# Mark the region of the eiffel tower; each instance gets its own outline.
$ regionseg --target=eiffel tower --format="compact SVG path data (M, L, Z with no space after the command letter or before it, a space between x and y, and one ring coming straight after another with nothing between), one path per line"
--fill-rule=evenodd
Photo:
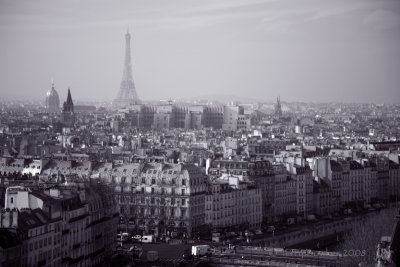
M141 102L137 95L133 79L132 72L131 56L130 43L131 36L128 30L125 36L126 43L125 52L125 58L123 74L122 80L120 85L120 89L117 98L113 101L113 106L118 108L127 107L133 105L140 104Z

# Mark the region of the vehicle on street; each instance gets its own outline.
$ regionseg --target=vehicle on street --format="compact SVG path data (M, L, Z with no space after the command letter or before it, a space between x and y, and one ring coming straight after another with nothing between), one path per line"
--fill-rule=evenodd
M250 237L254 236L254 233L250 232L252 231L246 230L245 232L245 236Z
M217 243L221 241L221 237L220 233L212 233L212 241Z
M122 234L117 234L117 240L120 241L124 242L127 241L128 237L129 239L129 234L127 233L120 233Z
M140 235L135 235L131 238L135 241L140 241L142 238L142 236Z
M194 256L200 257L201 256L207 256L211 255L210 246L208 245L194 245L196 246L192 246L191 254Z
M295 219L293 218L288 218L286 222L287 222L287 225L291 225L295 223Z
M348 215L352 214L352 210L350 209L345 209L343 213L346 215Z
M316 222L317 220L315 215L313 214L309 214L311 215L307 215L307 221L312 222Z
M188 260L192 259L193 257L193 256L190 252L190 250L185 250L182 256L183 259Z
M140 242L145 243L153 243L154 239L154 236L152 235L145 235L141 237Z

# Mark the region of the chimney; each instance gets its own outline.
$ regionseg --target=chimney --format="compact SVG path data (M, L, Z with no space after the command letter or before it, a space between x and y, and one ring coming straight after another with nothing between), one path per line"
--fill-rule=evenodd
M208 171L211 165L211 159L209 158L207 158L206 163L206 173L208 176Z
M18 210L16 209L15 208L12 212L12 223L11 227L16 228L18 227Z
M10 210L8 209L6 209L2 215L3 215L2 218L2 226L6 228L7 228L11 226L10 219Z
M50 194L50 196L54 197L58 197L56 198L60 197L60 193L59 189L55 188L51 188L49 192Z

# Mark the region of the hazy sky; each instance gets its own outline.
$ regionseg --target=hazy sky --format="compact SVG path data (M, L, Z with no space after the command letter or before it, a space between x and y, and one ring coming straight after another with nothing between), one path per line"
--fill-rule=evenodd
M42 99L50 88L52 77L63 103L69 85L74 100L112 100L116 97L122 76L124 53L124 35L128 26L132 36L131 44L134 80L139 97L144 100L201 96L213 94L230 94L264 100L274 100L279 93L282 100L286 101L400 102L400 0L184 0L70 0L66 1L54 0L37 1L0 0L0 99Z

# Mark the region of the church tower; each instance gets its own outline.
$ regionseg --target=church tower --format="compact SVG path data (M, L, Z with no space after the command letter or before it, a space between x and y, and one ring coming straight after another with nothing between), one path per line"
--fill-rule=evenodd
M277 97L277 102L275 108L275 116L278 118L282 117L282 109L280 100L280 96Z
M75 121L74 106L71 95L70 90L70 88L68 88L68 93L67 100L63 103L62 120L63 124L64 124L67 126L71 127L74 125Z
M131 57L131 53L130 44L131 36L128 31L125 35L125 57L123 73L122 82L121 80L120 89L117 98L114 100L113 105L118 108L124 107L128 107L132 105L140 104L140 101L138 97L133 79L132 70Z

